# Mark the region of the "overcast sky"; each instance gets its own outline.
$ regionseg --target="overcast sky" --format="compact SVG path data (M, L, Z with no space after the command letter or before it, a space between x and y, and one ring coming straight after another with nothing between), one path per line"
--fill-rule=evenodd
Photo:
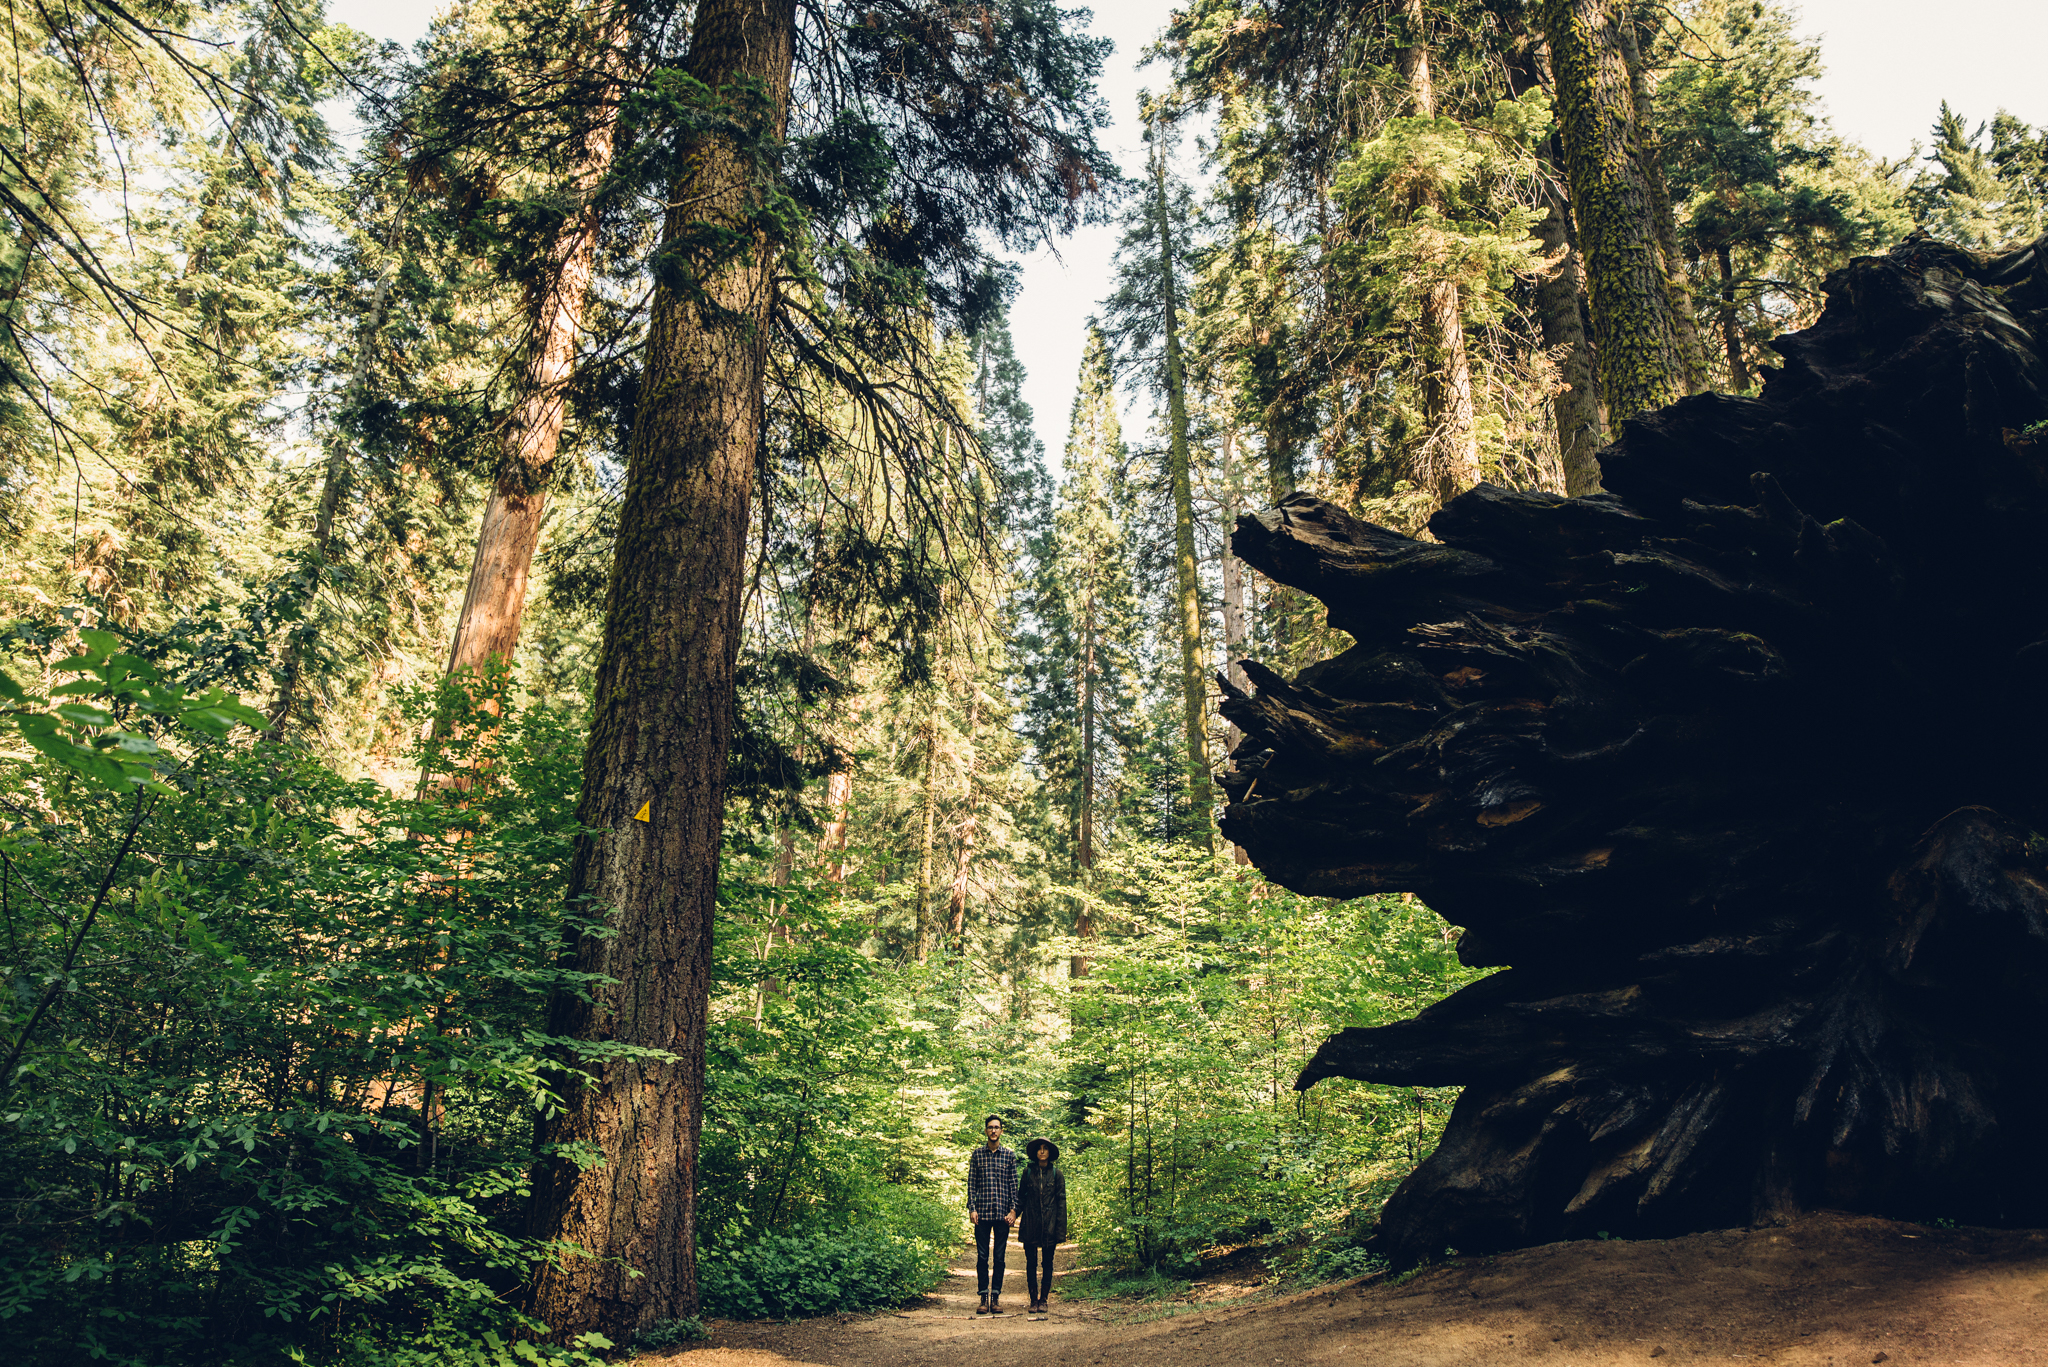
M1826 72L1817 86L1836 130L1881 157L1903 157L1915 139L1923 140L1944 98L1976 124L2003 107L2035 126L2048 125L2048 7L2040 0L1807 0L1798 6L1801 33L1820 38ZM1051 461L1057 466L1078 369L1086 319L1109 289L1109 267L1116 234L1113 228L1090 229L1027 258L1011 324L1028 377L1026 392ZM1141 169L1141 143L1135 119L1137 91L1165 84L1162 64L1139 71L1135 65L1174 7L1170 0L1120 0L1097 8L1092 30L1117 44L1101 88L1117 121L1106 137L1109 148L1128 172ZM379 38L411 43L441 7L432 0L330 0L329 16Z

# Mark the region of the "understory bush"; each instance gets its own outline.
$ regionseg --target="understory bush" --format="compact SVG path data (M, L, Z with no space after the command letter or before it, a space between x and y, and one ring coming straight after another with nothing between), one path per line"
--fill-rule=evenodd
M130 642L88 628L78 655L0 676L0 737L26 743L0 755L0 1005L0 1337L10 1364L99 1362L165 1367L304 1361L364 1367L528 1363L566 1355L519 1342L535 1328L514 1306L529 1269L556 1250L525 1235L523 1217L537 1113L556 1101L550 1079L564 1049L543 1031L546 999L581 983L556 965L580 736L577 719L541 710L495 719L454 698L421 697L419 710L462 705L453 736L425 759L425 791L461 772L460 798L403 795L341 777L309 753L262 736L263 717L217 692L189 689Z
M699 1275L705 1313L736 1319L788 1318L899 1305L927 1293L945 1274L952 1246L898 1233L880 1225L769 1234L735 1248L706 1250L701 1256Z

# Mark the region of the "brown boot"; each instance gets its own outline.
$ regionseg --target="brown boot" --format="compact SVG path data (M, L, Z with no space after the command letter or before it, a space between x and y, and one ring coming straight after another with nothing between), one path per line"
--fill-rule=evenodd
M985 1315L991 1313L990 1299L987 1293L985 1292L980 1294L980 1300L975 1315Z
M1005 1313L1000 1309L999 1298L999 1293L991 1293L988 1300L987 1313L991 1315L999 1315Z

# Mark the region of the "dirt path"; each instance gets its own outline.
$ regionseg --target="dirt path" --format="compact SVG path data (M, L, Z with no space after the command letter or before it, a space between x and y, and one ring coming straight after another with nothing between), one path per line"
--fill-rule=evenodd
M904 1311L777 1324L717 1322L711 1343L667 1358L676 1367L1043 1367L1203 1367L1207 1364L1313 1367L1482 1367L1539 1362L1558 1367L1746 1362L1784 1367L1838 1367L1874 1363L2048 1367L2048 1231L1953 1230L1821 1212L1782 1229L1708 1233L1662 1242L1574 1241L1432 1269L1398 1286L1370 1280L1247 1305L1186 1305L1184 1314L1147 1323L1122 1323L1142 1306L1066 1303L1056 1295L1051 1317L976 1318L971 1254L933 1298ZM1011 1268L1005 1303L1023 1301L1021 1258Z

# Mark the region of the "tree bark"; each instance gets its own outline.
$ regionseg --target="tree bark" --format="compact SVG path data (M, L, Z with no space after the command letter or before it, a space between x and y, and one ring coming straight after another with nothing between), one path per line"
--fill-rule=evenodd
M966 909L978 831L978 810L976 806L977 753L975 745L980 713L981 695L979 684L970 677L968 683L970 694L963 763L963 814L960 830L955 874L949 899L947 935L954 954L964 955Z
M1559 265L1537 284L1537 308L1545 349L1562 352L1558 377L1563 387L1552 398L1552 408L1567 496L1597 493L1602 490L1598 452L1605 440L1606 423L1599 397L1594 354L1585 332L1583 278L1580 254L1569 238L1569 203L1559 193L1548 194L1549 212L1536 226L1535 234L1548 256L1559 258Z
M1155 137L1152 159L1155 223L1161 253L1160 278L1169 426L1169 474L1174 510L1176 587L1175 614L1180 646L1186 765L1194 843L1204 850L1213 849L1213 791L1207 743L1207 687L1203 656L1203 625L1196 554L1188 421L1178 315L1178 293L1171 218L1166 189L1163 140Z
M1720 297L1719 320L1729 369L1731 389L1738 394L1751 388L1752 380L1743 354L1740 324L1736 306L1736 295L1731 248L1725 242L1717 247L1716 254L1720 277Z
M598 117L582 136L565 191L577 205L550 241L527 294L529 339L516 402L500 435L500 461L482 519L471 573L452 641L447 672L483 671L493 659L510 662L518 641L531 563L539 542L566 408L566 387L572 375L595 256L599 223L592 197L611 165L628 29L625 6L607 1L608 10L571 60L588 61L605 74L593 107Z
M1657 225L1657 195L1647 170L1622 28L1608 0L1543 0L1538 10L1549 42L1571 203L1586 264L1602 396L1613 424L1676 400L1693 387L1687 325L1671 287L1674 270L1667 264Z
M1460 290L1456 282L1439 280L1427 285L1422 312L1424 358L1424 405L1428 430L1415 482L1430 491L1439 507L1478 481L1475 405L1469 358L1463 333ZM1401 0L1406 42L1398 59L1415 115L1433 119L1437 110L1427 37L1425 0ZM1442 207L1426 189L1418 189L1410 210Z
M1641 52L1638 17L1624 10L1616 26L1629 76L1631 99L1643 176L1649 190L1653 225L1659 248L1660 262L1680 344L1685 392L1699 393L1709 387L1706 352L1698 326L1677 232L1674 206L1662 165L1661 150L1654 139L1653 92L1649 68Z
M1540 191L1549 213L1535 226L1535 236L1557 266L1537 283L1537 311L1545 348L1558 355L1560 390L1553 395L1552 408L1567 496L1601 492L1598 452L1606 440L1606 415L1599 396L1595 359L1586 322L1587 305L1582 253L1572 229L1571 206L1562 186L1568 176L1560 140L1554 132L1539 149L1547 174ZM1554 93L1555 85L1547 52L1534 35L1523 33L1519 50L1509 65L1511 88L1516 96L1539 86Z
M914 957L919 964L926 962L936 935L931 903L937 802L938 738L939 696L935 690L928 700L923 727L924 757L914 935Z
M641 1328L697 1313L695 1186L713 928L748 525L778 251L756 218L752 161L730 133L695 133L681 150L662 237L667 251L707 237L744 245L743 253L697 266L701 300L664 283L654 292L639 409L633 425L578 820L598 834L580 840L569 884L569 906L604 919L613 936L576 935L569 949L576 970L603 975L588 1001L562 996L553 1004L552 1031L585 1042L667 1051L667 1059L618 1057L576 1066L562 1112L545 1123L543 1145L589 1144L603 1156L591 1170L554 1155L535 1186L537 1232L579 1245L587 1255L544 1266L535 1291L535 1312L559 1341L593 1329L622 1344ZM686 70L715 92L744 86L765 95L762 135L780 137L787 114L794 48L795 0L704 0L696 12Z

